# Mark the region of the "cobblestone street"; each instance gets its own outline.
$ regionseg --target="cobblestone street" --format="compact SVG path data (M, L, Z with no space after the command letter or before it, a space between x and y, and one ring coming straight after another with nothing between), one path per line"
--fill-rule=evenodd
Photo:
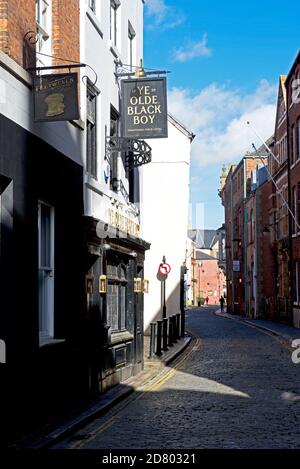
M214 313L216 306L187 311L187 329L196 338L180 358L169 369L168 379L162 379L148 391L135 393L112 409L109 413L93 422L67 440L59 444L55 448L135 448L186 448L300 448L300 366L292 363L290 351L275 338L257 329L233 320L216 317Z

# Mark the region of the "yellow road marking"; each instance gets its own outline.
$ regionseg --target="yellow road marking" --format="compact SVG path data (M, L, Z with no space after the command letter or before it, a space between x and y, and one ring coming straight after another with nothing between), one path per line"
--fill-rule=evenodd
M191 348L172 369L165 373L156 381L151 385L145 388L141 393L131 400L129 404L131 404L136 401L142 398L146 393L155 391L160 388L163 384L175 375L177 371L188 358L199 349L199 345L201 344L201 340L198 337L195 342ZM102 433L112 426L115 421L121 418L125 410L126 405L121 410L116 412L113 416L99 427L89 434L89 441L93 440L97 435ZM75 443L70 447L73 449L77 449L81 447L87 440L83 440ZM138 392L138 389L134 392Z

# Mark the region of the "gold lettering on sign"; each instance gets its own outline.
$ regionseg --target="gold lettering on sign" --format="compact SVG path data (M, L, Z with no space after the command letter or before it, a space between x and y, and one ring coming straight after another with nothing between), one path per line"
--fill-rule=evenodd
M112 209L108 209L109 223L112 227L124 232L132 235L138 237L140 233L140 225L131 220L118 212L116 212Z
M135 96L131 96L129 100L129 106L127 106L127 112L128 116L132 116L133 120L133 125L136 126L141 125L154 124L155 118L158 114L162 114L161 105L158 101L158 94L151 94L151 92L156 92L156 89L151 89L150 86L137 86L134 91L138 94Z

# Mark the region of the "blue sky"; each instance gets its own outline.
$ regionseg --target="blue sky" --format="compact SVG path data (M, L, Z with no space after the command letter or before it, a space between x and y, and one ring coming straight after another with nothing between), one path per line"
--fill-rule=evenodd
M145 10L144 55L145 67L170 70L168 77L168 94L169 110L197 135L192 148L191 180L190 199L195 213L196 204L204 204L204 228L216 228L223 223L224 214L217 192L222 165L237 162L250 147L252 142L259 143L245 123L248 118L263 138L268 138L274 130L275 109L279 75L287 73L300 47L300 2L295 0L284 2L277 0L253 0L246 2L235 0L215 0L211 2L199 0L147 0ZM193 224L199 224L194 217Z

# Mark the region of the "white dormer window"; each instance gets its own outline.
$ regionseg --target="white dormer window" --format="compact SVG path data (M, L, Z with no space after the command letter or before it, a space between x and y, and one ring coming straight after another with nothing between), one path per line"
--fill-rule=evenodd
M52 29L51 0L36 0L36 28L38 41L36 46L37 56L37 66L45 66L51 64L51 59L46 55L51 55L51 33ZM43 56L42 54L48 54Z

